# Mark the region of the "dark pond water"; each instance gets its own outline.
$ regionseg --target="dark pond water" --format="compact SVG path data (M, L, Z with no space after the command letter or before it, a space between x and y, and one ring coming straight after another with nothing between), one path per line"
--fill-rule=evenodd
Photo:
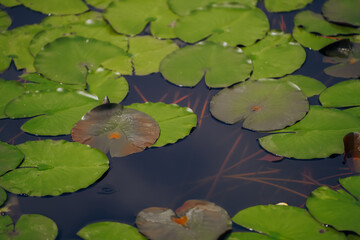
M164 80L160 74L152 74L144 77L126 76L130 86L130 93L122 103L126 105L147 100L153 102L162 101L191 107L197 115L199 120L198 125L188 137L175 144L159 148L154 148L122 158L110 158L110 169L104 177L88 188L77 192L56 197L37 197L17 196L19 213L24 214L36 213L45 215L53 219L59 227L59 239L79 239L75 233L89 223L108 220L121 222L134 225L136 214L145 207L158 206L167 207L175 209L188 199L207 199L225 208L232 216L242 209L259 204L275 204L282 201L294 206L303 206L309 193L321 184L336 186L338 177L351 174L347 166L343 164L343 156L339 155L331 158L314 160L298 160L286 159L276 162L265 161L269 156L259 145L256 139L266 134L249 131L241 128L241 124L227 125L215 120L209 113L209 100L219 89L207 89L203 81L194 88L182 88L175 86ZM306 49L307 59L304 65L295 73L313 77L330 86L343 79L332 78L322 73L325 66L319 53ZM19 144L31 140L46 139L24 133L19 128L26 120L6 120L0 120L0 140L13 144ZM1 7L13 18L12 28L38 22L45 16L20 7L9 8ZM281 25L286 32L291 32L293 27L292 19L298 11L279 14L267 13L271 27L279 29ZM0 78L15 80L21 72L16 70L13 65L9 70L0 75ZM324 0L316 0L307 8L319 13ZM319 104L316 96L310 99L312 105ZM71 140L70 135L53 138ZM286 28L281 24L283 18ZM266 12L261 2L260 7ZM243 229L235 226L238 231Z

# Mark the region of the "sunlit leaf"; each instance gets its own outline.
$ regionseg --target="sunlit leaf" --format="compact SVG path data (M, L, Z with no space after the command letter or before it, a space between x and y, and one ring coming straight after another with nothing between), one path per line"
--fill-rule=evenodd
M351 114L355 116L360 117L360 107L352 107L354 108L350 108L343 110L345 112Z
M230 235L226 240L261 240L271 240L274 239L270 236L264 235L259 233L251 232L234 232L230 234Z
M286 12L296 10L303 8L307 5L313 2L313 0L290 0L292 1L284 0L265 0L265 5L266 9L270 12Z
M189 43L194 43L207 38L208 41L219 42L225 42L231 46L242 45L247 46L253 44L256 40L264 38L269 29L269 25L267 17L260 9L256 8L247 7L243 5L234 4L232 5L214 5L213 7L202 10L198 10L193 12L189 15L179 18L176 22L174 30L177 37Z
M304 94L305 96L309 97L320 94L322 91L326 89L326 86L321 82L313 78L301 75L288 75L278 80L283 81L288 81L293 83L299 87Z
M311 106L310 110L304 119L290 127L275 132L277 133L259 139L261 146L271 153L282 156L300 159L325 158L333 154L342 154L344 149L342 140L345 135L350 132L360 132L360 118L354 116L337 109L325 108L318 106Z
M351 132L346 135L343 139L344 145L344 160L347 164L352 172L359 173L360 173L360 133L358 132Z
M141 235L135 227L126 224L115 222L98 222L96 223L90 224L82 228L77 234L79 236L84 239L89 240L96 239L117 240L121 239L126 240L126 239L133 240L147 240L142 234Z
M328 88L320 95L319 99L321 103L324 107L343 107L360 106L360 80L358 79L351 79L353 80L348 80L341 82L338 83Z
M340 183L348 192L359 200L360 198L360 187L359 189L360 183L360 177L358 176L352 176L350 177L344 178L340 178L339 181Z
M235 215L232 220L236 223L244 227L260 232L269 238L258 237L252 239L283 239L302 240L306 239L329 240L345 240L346 238L344 234L336 231L330 227L326 227L318 222L304 209L290 206L270 205L264 206L264 204L243 209Z
M0 79L0 119L8 117L5 113L5 106L13 99L21 95L25 92L23 85L15 81L6 80Z
M0 176L4 174L10 170L15 169L22 161L24 157L22 153L19 149L12 145L10 145L4 142L0 142Z
M348 24L358 26L360 26L359 12L360 10L360 0L328 0L323 4L322 11L324 15L329 21L336 22L344 24Z
M21 165L16 169L11 171L0 177L0 185L8 191L17 194L26 194L30 196L42 196L51 195L56 196L64 193L73 192L86 187L92 184L104 174L108 169L108 160L105 154L97 150L85 145L79 143L69 142L62 140L58 141L48 140L42 141L30 141L16 146L24 153L25 158Z
M0 4L1 4L7 7L11 7L16 6L21 4L16 0L0 0Z
M231 47L225 47L219 44L206 42L202 44L187 46L171 53L161 62L160 71L165 78L172 83L182 86L195 86L203 78L204 74L206 83L209 87L226 87L238 82L243 81L250 76L252 69L252 65L246 55Z
M103 16L102 13L94 11L87 11L87 12L80 14L73 15L57 16L49 16L43 19L41 23L45 25L49 25L55 27L63 26L65 25L77 23L88 24L94 24L100 22L104 22Z
M10 26L12 21L11 20L11 19L7 13L1 10L0 11L0 32L4 31L5 30Z
M89 9L88 8L84 2L80 0L62 1L64 0L16 0L18 1L27 7L33 10L41 12L45 14L60 15L64 15L81 13L86 11Z
M267 80L257 81L249 81L235 85L230 88L224 89L217 93L212 99L210 103L210 112L215 118L226 123L234 124L243 120L243 127L249 129L259 131L269 131L283 128L291 125L305 116L309 108L309 104L306 97L297 86L290 82L284 82L276 80Z
M92 6L97 8L100 9L104 9L114 0L86 0L86 2Z
M182 107L175 104L153 103L148 102L143 104L135 103L126 107L135 109L145 113L151 116L159 124L160 130L160 135L158 139L152 146L155 147L159 147L168 144L174 143L190 134L192 128L196 127L197 121L197 117L190 108Z
M2 206L5 202L7 199L7 195L6 191L2 188L0 188L0 206Z

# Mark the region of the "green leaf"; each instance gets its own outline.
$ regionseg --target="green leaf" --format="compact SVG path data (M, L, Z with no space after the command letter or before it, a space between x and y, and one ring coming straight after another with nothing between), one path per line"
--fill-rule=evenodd
M358 176L352 176L350 177L339 179L340 184L351 194L359 200L360 200L360 177Z
M78 23L89 24L95 24L99 22L105 22L103 18L103 17L102 13L93 11L87 11L87 12L80 14L75 15L55 16L49 16L43 19L41 23L44 25L48 25L54 27L61 27L70 24Z
M243 49L244 53L253 61L254 69L251 79L256 79L280 77L293 72L301 67L304 62L306 58L306 54L305 50L301 46L301 45L294 41L290 34L284 34L286 33L271 31L267 37L251 46L247 47Z
M250 207L239 212L231 219L236 223L244 227L260 232L270 238L266 239L283 239L302 240L306 239L329 240L345 240L346 238L344 234L329 227L324 226L311 217L311 215L304 209L290 206L268 205L267 206L261 205ZM265 239L263 238L254 238L257 239Z
M38 135L50 135L54 136L59 135L70 134L72 128L78 120L80 120L83 115L92 108L99 104L99 100L93 99L97 97L82 91L72 91L60 88L56 90L43 91L25 94L13 100L6 108L6 114L11 118L23 118L37 116L31 119L24 124L21 129L26 132Z
M226 240L261 240L273 240L273 238L269 236L253 232L234 232L230 234L230 235Z
M352 107L354 108L350 108L343 110L345 112L351 114L355 116L360 117L360 107Z
M160 147L165 145L174 143L190 134L192 128L196 127L197 121L197 117L190 108L180 107L176 104L154 103L147 102L143 104L135 103L126 107L128 108L132 108L143 112L149 115L153 118L158 122L160 129L160 136L156 142L151 146L156 147Z
M311 97L315 95L317 95L324 91L326 87L323 83L313 78L305 76L299 75L288 75L278 80L283 81L288 81L293 83L299 87L306 97Z
M11 19L7 13L1 10L0 11L0 32L1 32L5 30L7 30L7 29L11 24Z
M0 207L4 204L7 199L7 195L6 191L2 188L0 188ZM1 229L0 231L1 233Z
M5 106L13 99L21 95L25 92L25 90L22 84L15 81L6 80L0 79L0 119L5 118L7 118L7 115L5 113Z
M16 6L21 4L16 0L0 0L0 4L1 4L7 7L11 7Z
M226 87L238 82L243 81L249 77L252 70L252 65L246 55L241 52L231 47L225 47L215 43L205 42L205 43L185 47L173 52L163 59L160 65L160 71L165 78L172 83L182 86L196 86L205 74L206 84L210 87Z
M311 49L316 51L328 45L337 41L337 39L332 38L324 36L318 35L308 32L304 29L303 28L298 26L294 26L293 32L292 34L295 40L301 44L303 46Z
M360 119L337 109L325 108L318 106L311 106L307 116L301 121L292 126L276 132L277 133L259 139L261 146L271 153L282 156L292 158L302 159L321 158L325 158L333 154L342 154L344 150L342 140L345 135L350 132L360 132Z
M350 79L352 80L348 80L341 82L340 82L328 88L320 95L319 99L321 103L324 107L343 107L360 106L360 80L358 79Z
M11 170L16 168L22 161L24 157L24 156L18 148L12 145L10 145L4 142L0 142L0 176Z
M96 223L90 224L82 228L77 234L77 235L86 240L96 239L117 240L121 239L138 240L147 240L142 234L141 235L135 227L129 225L116 222L98 222Z
M247 7L243 5L233 4L235 5L215 6L199 11L193 11L190 15L179 18L176 23L174 29L176 36L185 41L190 43L194 43L207 38L208 41L219 42L225 42L231 46L242 45L247 46L253 44L256 40L264 38L269 28L269 23L267 17L260 9Z
M9 217L11 216L5 215L1 215L0 218L0 236L7 233L8 232L12 232L13 230L13 223L11 218Z
M352 234L351 233L347 235L347 240L360 240L360 235Z
M265 5L266 9L270 12L286 12L296 10L303 8L307 5L313 2L313 0L290 0L292 1L284 0L265 0Z
M62 140L58 141L48 140L42 141L30 141L17 146L25 154L25 159L20 167L4 175L0 179L0 185L8 191L17 194L26 194L30 196L45 196L49 195L56 196L65 193L74 192L80 189L85 188L92 184L104 174L108 169L108 160L105 154L96 149L93 149L88 146L79 143L69 142ZM43 168L46 164L47 168Z
M88 10L88 8L84 2L80 0L74 0L68 1L65 3L61 0L17 0L25 6L35 11L37 11L41 12L45 14L58 15L62 15L75 14L84 12Z
M136 35L143 31L146 25L150 22L152 35L161 38L174 38L172 23L178 18L168 7L167 0L155 0L151 1L135 0L118 0L111 3L104 13L104 17L117 32L129 35Z
M92 6L97 8L100 9L104 9L108 7L109 5L113 0L86 0L86 2Z
M348 24L356 26L360 26L359 12L360 8L360 0L328 0L323 4L322 11L324 15L329 21L336 22L344 24Z

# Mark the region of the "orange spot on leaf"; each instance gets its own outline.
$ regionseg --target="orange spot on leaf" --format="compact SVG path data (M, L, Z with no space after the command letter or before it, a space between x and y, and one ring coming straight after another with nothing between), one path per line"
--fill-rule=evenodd
M260 106L255 106L251 107L252 111L259 111L263 108Z
M183 216L180 218L172 218L172 221L185 227L187 227L186 222L187 224L188 219L187 216Z
M115 133L110 133L108 136L109 139L120 139L121 138L121 134L117 132L113 132Z

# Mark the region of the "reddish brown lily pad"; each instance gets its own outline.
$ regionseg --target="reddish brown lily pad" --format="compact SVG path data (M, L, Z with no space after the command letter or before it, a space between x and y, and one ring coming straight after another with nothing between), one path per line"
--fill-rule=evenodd
M352 171L353 172L360 173L360 133L358 132L351 132L346 135L343 139L344 145L344 159L345 161L349 166Z

